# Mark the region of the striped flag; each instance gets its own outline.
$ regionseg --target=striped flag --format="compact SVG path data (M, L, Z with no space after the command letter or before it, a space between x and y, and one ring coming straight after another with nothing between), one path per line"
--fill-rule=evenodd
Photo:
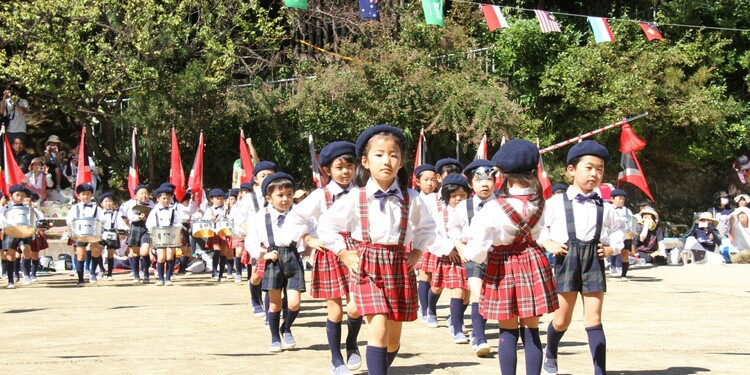
M554 18L552 14L546 11L535 9L534 11L537 18L540 24L541 29L543 33L554 32L561 32L559 25Z
M552 195L552 186L549 178L546 171L543 163L542 156L540 155L538 164L537 169L537 173L540 184L541 184L542 192L544 199L549 199Z
M241 179L241 183L252 182L253 178L253 172L254 166L248 148L244 135L244 132L241 128L240 137L240 156L243 172Z
M78 162L77 169L75 186L74 191L79 185L86 184L90 184L92 181L92 176L90 167L89 162L89 154L86 149L85 142L86 128L84 125L81 132L81 139L79 144L78 157Z
M416 150L414 166L413 167L413 171L418 167L426 162L426 140L424 136L424 130L422 127L420 134ZM412 176L412 189L416 188L417 184L417 177L413 172Z
M175 186L175 197L177 202L181 202L186 193L186 184L183 166L182 165L178 142L175 129L176 128L172 127L171 134L171 144L170 169L169 182Z
M16 162L11 145L3 127L4 148L3 159L3 174L4 180L2 186L3 194L9 197L10 195L9 189L14 185L23 183L26 176Z
M202 131L199 138L199 143L193 165L190 172L188 183L188 189L194 193L199 193L196 200L199 205L204 201L203 182L203 164L204 142L204 136Z
M131 144L131 161L128 173L128 189L132 200L134 197L134 189L140 184L139 177L139 170L137 162L137 145L136 138L137 130L138 129L134 128L132 133Z
M595 39L596 43L610 42L614 42L615 40L611 29L606 18L598 17L587 17L589 23L590 23Z
M620 181L628 182L634 185L640 189L654 202L654 199L651 193L635 153L645 147L645 142L636 136L630 125L626 123L622 127L620 142L620 151L622 152L621 161L621 166L622 170L618 176L618 186Z
M473 160L477 160L481 159L488 160L487 155L487 141L486 134L484 134L478 146L476 154Z
M649 41L655 40L659 40L664 39L662 35L656 24L651 22L639 22L639 25L642 29L646 36Z
M481 8L486 20L490 32L500 28L508 28L509 26L501 11L501 6L484 4L480 6Z
M311 158L312 179L315 184L317 188L321 188L325 186L325 183L321 174L321 168L319 164L318 157L315 150L312 134L309 134L308 142L309 144L309 150Z

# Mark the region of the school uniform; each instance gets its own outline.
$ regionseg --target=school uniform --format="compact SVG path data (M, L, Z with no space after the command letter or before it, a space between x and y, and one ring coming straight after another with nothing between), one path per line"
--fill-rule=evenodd
M117 236L117 228L118 212L113 210L106 210L102 209L102 215L101 213L103 232L114 232ZM119 248L120 244L119 235L118 235L115 240L104 240L100 241L100 245L104 246L108 249L113 250Z
M440 200L440 191L439 191L428 194L419 193L420 198L424 201L430 214L435 222L436 224L441 222L447 206ZM437 260L435 255L428 251L423 251L422 255L414 269L420 269L426 273L433 273L437 264Z
M208 220L214 222L227 219L227 214L226 210L224 206L209 206L205 211L202 217L203 220ZM207 243L207 247L212 250L214 245L218 245L222 247L229 247L229 237L217 234L212 237L208 238ZM214 215L216 217L214 220Z
M79 218L91 217L96 218L97 221L103 222L102 211L104 211L93 202L87 203L79 202L70 208L66 220L68 226L73 225L74 219ZM90 243L79 241L74 241L73 245L77 247L85 247Z
M509 189L510 197L501 197L487 203L481 211L476 214L469 229L468 239L464 256L475 262L488 264L480 301L480 314L487 319L504 320L515 318L529 318L552 312L558 308L558 300L551 268L544 251L536 242L543 225L544 200L540 201L538 206L527 199L534 193L530 188L522 189Z
M357 303L357 308L360 315L386 314L389 320L398 321L414 321L417 316L417 285L415 275L407 266L407 246L427 252L435 241L435 224L424 202L415 190L399 188L395 180L384 193L374 180L370 178L365 187L358 188L341 198L321 217L318 229L318 235L328 249L337 253L347 248L346 241L339 233L350 231L353 239L358 241L359 273L354 278L352 287Z
M149 200L148 202L143 204L135 202L134 204L129 205L127 212L127 217L130 223L130 232L126 242L129 247L140 247L141 245L150 243L150 239L146 225L146 220L140 218L140 215L133 210L137 206L146 206L153 209L154 203Z
M150 212L146 220L146 227L150 232L154 230L154 228L161 227L176 227L180 228L182 227L178 210L175 205L164 207L160 205L156 205Z
M456 211L448 225L448 236L455 241L459 240L465 243L468 239L470 225L475 215L482 210L487 203L492 201L496 198L494 193L487 198L483 200L476 195L474 195L470 198L459 203L456 207ZM484 279L486 270L486 263L478 262L471 260L464 263L467 278L477 278Z
M37 228L36 232L31 241L30 246L32 252L38 252L49 248L48 242L45 234L42 228ZM33 206L35 217L35 221L38 227L38 223L42 220L44 220L44 214L40 210ZM31 273L33 279L36 275L35 269L39 266L35 264L35 266L31 269L35 271ZM32 262L38 263L38 260Z
M459 289L469 290L464 264L461 260L455 261L451 260L448 255L452 252L454 248L453 244L455 243L448 234L448 225L455 215L456 209L447 205L442 210L440 219L434 217L435 223L441 223L437 225L437 234L442 237L448 245L443 247L442 251L434 251L435 265L431 281L431 286L436 288Z
M568 255L555 255L555 278L558 292L580 292L585 293L606 292L606 286L604 264L597 254L597 244L609 245L616 253L624 248L624 225L619 219L612 206L604 205L597 193L582 194L575 186L570 186L565 193L553 196L546 203L542 230L538 240L539 244L549 239L568 246Z

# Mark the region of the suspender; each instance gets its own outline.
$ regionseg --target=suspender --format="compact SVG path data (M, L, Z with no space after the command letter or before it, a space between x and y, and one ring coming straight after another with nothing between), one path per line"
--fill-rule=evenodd
M173 208L171 212L171 216L170 221L168 225L171 226L173 225L175 217L175 211L177 211ZM154 213L157 222L157 226L159 226L160 222L158 215L158 208Z
M256 195L255 191L252 191L250 195L251 195L252 200L254 208L256 212L259 210L259 206Z
M562 198L564 203L567 228L568 236L569 241L573 240L577 240L577 237L575 225L575 220L571 201L565 194ZM594 242L599 242L600 237L602 228L603 220L603 205L597 204L597 213L596 228L594 238L591 240Z
M466 204L467 214L468 223L471 224L472 219L474 215L474 209L473 202L473 198L470 198L466 200Z
M361 218L361 227L363 242L367 242L372 243L372 242L369 232L369 203L367 199L365 187L360 187L359 209ZM401 217L399 229L400 229L400 234L398 242L398 246L403 246L405 239L408 224L409 208L410 197L406 189L400 188L403 198L401 210Z
M272 228L270 212L266 208L265 221L265 227L266 227L269 250L275 247L276 247Z
M326 208L330 208L334 202L334 199L327 186L322 188L323 190L326 204Z
M76 205L76 218L79 218L81 214L80 209L80 205ZM96 217L98 215L96 215L98 210L98 206L93 206L95 207L94 214L92 217Z
M545 202L543 199L539 202L537 211L528 218L528 220L524 220L521 216L503 197L498 197L497 201L507 216L511 219L512 223L518 227L518 232L514 240L514 243L532 242L531 231L536 226L542 215L544 210Z

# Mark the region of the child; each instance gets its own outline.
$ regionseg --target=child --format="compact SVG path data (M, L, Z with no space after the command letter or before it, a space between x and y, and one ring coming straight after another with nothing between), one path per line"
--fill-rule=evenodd
M535 240L542 228L538 224L543 214L545 204L537 176L537 167L539 159L539 150L534 144L525 140L516 139L506 142L493 157L492 161L500 170L503 183L499 190L499 198L488 203L481 212L476 214L469 231L469 239L463 251L463 256L479 263L487 262L485 282L482 292L480 312L483 317L499 321L500 335L498 354L502 374L516 374L516 347L519 335L523 342L527 374L540 374L542 366L542 350L538 325L540 315L557 310L558 302L552 272L545 253Z
M663 234L659 225L659 217L657 212L651 207L647 207L639 212L641 220L636 227L637 237L633 240L634 255L638 256L640 259L644 259L646 263L659 263L659 242L663 240Z
M190 191L186 191L182 199L176 207L182 228L182 237L183 239L181 249L182 254L180 260L178 274L185 274L187 270L192 252L190 244L190 240L192 236L190 232L190 223L191 217L199 211L198 203L191 199L192 195Z
M271 332L271 344L268 350L273 353L279 352L283 349L292 349L296 346L296 342L291 332L291 327L299 312L300 306L300 294L305 291L304 268L299 253L305 250L302 241L286 243L281 232L281 227L293 203L294 179L286 173L279 172L270 175L264 179L261 190L266 200L268 206L251 219L257 224L251 226L245 244L261 262L265 264L263 270L262 289L267 292L270 298L270 303L268 313L268 321ZM282 306L282 289L287 290L288 310L283 325L280 329L280 322ZM279 334L283 334L283 342Z
M133 283L141 283L139 268L142 266L144 273L143 283L149 283L149 272L150 260L149 256L150 244L149 246L150 238L145 224L146 216L145 211L153 208L154 204L149 198L149 192L146 185L138 185L134 190L134 195L135 201L129 205L127 212L127 216L130 227L130 233L126 242L130 252L130 260L134 278Z
M208 248L213 250L212 275L212 279L222 282L226 280L223 276L226 265L227 259L224 254L227 252L229 244L227 237L217 234L207 240L207 244ZM204 220L210 220L215 223L218 220L226 219L225 194L221 189L216 188L209 191L209 199L212 205L205 210L203 217Z
M31 160L29 167L29 170L26 174L25 181L24 181L30 191L39 195L42 201L46 200L46 189L51 188L54 186L51 175L47 173L47 166L45 166L43 158L36 157Z
M369 335L366 356L368 372L375 375L385 374L398 353L402 326L402 322L417 320L416 280L413 269L425 249L435 241L435 225L425 203L419 197L418 193L405 187L410 178L403 168L403 157L406 151L406 140L401 130L387 125L377 125L362 131L356 142L356 156L362 161L355 172L355 183L359 188L339 199L320 219L318 234L326 248L337 253L347 266L355 275L352 287L359 314L365 316L369 327ZM340 232L351 232L352 238L358 242L357 252L346 250L347 246ZM406 249L411 243L411 251L407 254Z
M102 218L103 233L113 233L117 239L111 240L104 240L100 241L100 245L107 251L107 281L113 281L112 273L114 266L114 253L120 246L119 235L116 227L117 223L117 213L114 209L114 202L112 193L108 192L104 192L97 198L103 211L102 214Z
M593 191L601 182L605 166L610 160L609 152L605 147L594 141L586 140L573 146L567 156L567 173L574 181L564 194L554 196L547 201L544 215L542 231L538 240L546 250L555 255L555 276L560 308L555 311L553 321L548 325L547 344L543 368L546 374L557 374L557 357L559 343L570 323L578 292L582 294L584 306L584 321L594 365L595 374L606 374L606 341L601 322L601 314L606 283L603 259L623 249L624 234L622 225L611 206L603 204L602 199Z
M495 199L494 189L495 179L494 165L489 160L479 159L469 164L463 171L474 193L473 197L468 199L457 206L455 214L448 226L450 239L454 242L457 248L468 239L469 227L475 214L481 211L485 204ZM485 331L486 319L481 316L479 310L480 297L485 276L486 264L463 259L470 292L472 328L472 346L477 356L486 356L491 351L485 337ZM454 330L461 329L455 326Z
M4 234L2 242L3 251L7 252L5 255L7 262L7 271L8 283L6 288L11 289L15 288L14 277L18 278L17 267L20 267L16 261L17 249L21 249L24 255L28 253L30 258L30 249L31 237L23 238L10 237L4 229ZM3 209L0 217L5 218L6 211L16 206L25 206L24 201L29 194L29 191L23 185L17 184L12 186L9 190L11 196L11 200ZM28 262L24 259L24 275L24 285L30 284L31 280L28 271L30 268L30 260Z
M176 206L172 204L173 198L173 192L169 187L163 186L154 191L154 195L157 201L157 205L150 212L146 221L146 226L150 233L157 227L181 227L179 214ZM172 286L172 276L175 263L174 259L177 247L167 247L165 248L156 248L157 256L157 268L158 280L155 286ZM165 265L166 267L166 279L165 276Z
M432 275L434 269L429 267L435 267L434 255L429 252L423 252L422 257L416 266L418 270L418 296L420 308L420 319L432 327L437 327L437 321L429 321L429 316L427 312L429 301L429 294ZM438 178L436 170L434 166L430 164L423 164L414 169L414 174L417 180L417 189L420 193L420 197L426 202L434 202L435 208L442 212L442 206L434 200L439 199L438 194L433 194L438 188Z
M451 296L450 305L450 318L448 326L455 344L464 344L468 342L463 330L463 315L469 300L469 289L466 279L466 274L463 262L451 244L446 254L436 254L436 264L431 283L433 295L440 295L444 287L450 289ZM466 200L471 189L466 178L458 174L450 174L443 179L441 189L442 201L445 205L442 218L434 218L438 226L438 232L448 244L454 243L448 239L448 225L455 213L455 208L462 202ZM436 309L436 300L431 298L430 313L434 313Z
M101 223L102 219L101 211L96 204L92 203L94 188L91 184L82 184L77 186L75 190L78 197L79 202L71 208L66 218L67 224L71 226L76 218L89 217L94 217ZM100 258L102 253L102 249L97 241L93 242L74 241L73 245L75 250L76 258L76 269L78 276L78 287L84 286L84 264L87 246L92 254L92 265L90 271L90 283L97 283L96 267L99 263Z
M629 256L633 246L633 237L637 234L634 232L629 232L625 233L624 248L620 251L619 258L616 254L609 257L611 275L614 276L617 274L617 268L621 269L621 281L627 281L627 274L629 267ZM625 206L625 202L627 194L626 192L620 189L613 189L610 195L614 211L619 219L623 224L626 231L633 215L631 210Z
M327 312L326 330L328 338L328 344L332 357L331 374L348 374L350 370L357 370L361 365L361 359L357 345L357 337L362 321L350 296L349 283L350 278L349 271L336 254L324 247L323 243L309 227L334 203L352 189L351 181L354 176L355 166L355 145L349 142L339 141L328 144L322 148L319 157L321 165L326 175L331 177L330 183L325 187L315 190L303 201L292 209L285 222L283 232L291 234L295 238L302 238L306 245L315 250L310 294L314 298L326 298ZM347 361L345 365L340 348L341 340L342 298L347 298L348 334L346 341ZM348 250L355 250L356 246L349 233L343 233Z
M39 252L48 248L49 248L48 242L44 233L44 228L37 225L37 229L30 245L31 255L31 263L30 278L32 283L38 281L37 274L40 264L39 260L40 256ZM37 193L31 191L31 197L30 199L35 216L35 220L37 224L44 220L44 214L37 208L39 203L40 197Z
M243 246L242 241L237 241L232 233L231 235L226 237L227 245L227 249L222 252L222 256L227 260L227 279L234 279L235 283L240 283L242 274L241 265L237 269L236 275L240 277L239 281L235 275L235 261L234 263L235 248ZM240 210L236 207L238 200L239 189L229 189L225 197L225 206L226 218L230 220L230 224L233 217L231 212Z

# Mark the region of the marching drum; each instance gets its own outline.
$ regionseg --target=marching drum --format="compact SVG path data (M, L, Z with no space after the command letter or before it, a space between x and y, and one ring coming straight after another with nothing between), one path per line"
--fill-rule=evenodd
M10 236L18 238L25 238L33 236L36 231L32 218L33 212L27 206L10 206L5 213L5 224L4 233Z
M75 241L86 242L97 242L101 240L102 236L102 226L100 221L95 217L77 217L79 218L74 218L69 228L70 237Z
M234 222L233 220L231 229L232 233L232 237L235 238L244 239L247 234L245 228L244 223L240 222Z
M638 220L637 222L637 217L633 216L629 216L624 219L626 220L625 237L626 240L631 240L635 238L638 234L637 231Z
M196 220L191 223L192 235L195 238L209 238L215 235L213 222L209 220Z
M228 220L224 219L220 219L215 222L215 232L217 235L224 236L231 236L232 234L232 223Z
M182 238L181 227L156 227L151 230L150 233L151 244L153 248L174 248L182 246Z
M117 231L115 230L104 230L102 233L102 240L111 242L118 241L119 239L119 235Z

